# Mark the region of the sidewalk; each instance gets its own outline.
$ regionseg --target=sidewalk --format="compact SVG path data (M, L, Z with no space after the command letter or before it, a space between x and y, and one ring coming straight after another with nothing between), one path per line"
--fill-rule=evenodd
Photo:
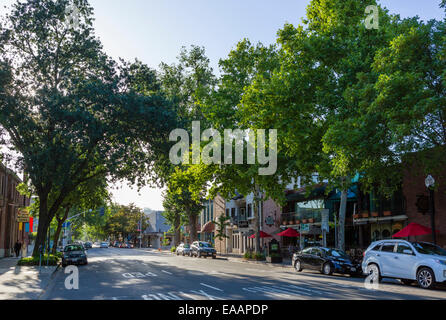
M58 267L54 266L42 266L40 274L39 271L39 267L17 266L18 258L2 258L0 261L0 300L31 300L38 299L48 285Z
M218 254L217 257L223 257L227 259L229 261L242 263L259 264L268 265L272 267L288 268L292 268L292 266L291 259L288 259L284 258L282 263L269 263L265 261L261 261L249 260L244 259L243 256L239 255L231 254Z

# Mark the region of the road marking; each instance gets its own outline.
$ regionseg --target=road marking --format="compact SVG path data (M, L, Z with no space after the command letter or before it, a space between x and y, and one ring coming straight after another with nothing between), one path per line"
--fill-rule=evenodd
M162 272L167 274L171 275L173 274L167 271L163 270L162 271Z
M200 283L200 285L205 286L212 289L223 292L224 291L220 289L203 283Z
M161 293L157 293L144 295L141 297L145 300L184 300L175 294L171 292L170 292L166 294Z
M191 292L196 294L205 296L210 300L223 300L222 298L211 295L202 290L197 291L193 290Z

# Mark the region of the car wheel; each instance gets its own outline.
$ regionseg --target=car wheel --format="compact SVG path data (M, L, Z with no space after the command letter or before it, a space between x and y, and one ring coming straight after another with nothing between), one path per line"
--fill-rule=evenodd
M375 281L376 278L378 282L380 282L382 278L381 277L379 268L377 264L372 263L367 266L366 273L368 275L372 275L373 273L374 277L372 279Z
M296 260L295 265L294 263L295 270L298 272L300 272L304 269L302 269L300 260Z
M329 264L328 262L324 264L322 268L322 273L326 275L331 275L333 272L333 268L330 263Z
M420 287L424 289L430 289L434 287L435 283L435 276L432 270L428 268L423 268L418 271L417 276L417 281Z

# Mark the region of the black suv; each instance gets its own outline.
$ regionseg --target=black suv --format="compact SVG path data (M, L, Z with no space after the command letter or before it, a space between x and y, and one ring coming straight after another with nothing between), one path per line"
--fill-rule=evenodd
M210 243L201 241L195 241L191 246L190 255L201 258L199 257L211 257L216 260L216 251L212 246Z

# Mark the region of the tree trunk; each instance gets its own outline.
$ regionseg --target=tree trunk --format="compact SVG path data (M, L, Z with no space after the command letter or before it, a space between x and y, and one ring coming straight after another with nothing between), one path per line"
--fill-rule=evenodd
M57 250L57 246L62 228L63 223L65 222L68 217L69 211L70 211L70 207L67 207L65 210L64 216L60 219L56 216L58 224L55 235L54 236L54 245L52 251L53 254L56 254Z
M345 250L345 224L346 212L347 202L348 190L343 190L341 194L341 199L339 217L338 241L338 249L343 250Z
M254 195L254 219L255 239L255 253L260 253L260 226L259 207L258 209L259 201L259 193L258 186L256 186L256 189Z
M174 246L177 247L180 243L180 236L181 238L180 231L180 220L181 218L179 214L178 213L175 217L174 228L175 232L174 235Z
M194 241L198 240L197 229L197 215L195 214L190 214L188 215L189 223L190 235L190 239L191 243Z
M39 195L40 204L39 207L38 226L38 230L36 238L33 252L33 256L38 257L40 254L39 248L40 246L44 247L47 235L47 231L50 223L48 215L48 205L47 207L48 195Z

